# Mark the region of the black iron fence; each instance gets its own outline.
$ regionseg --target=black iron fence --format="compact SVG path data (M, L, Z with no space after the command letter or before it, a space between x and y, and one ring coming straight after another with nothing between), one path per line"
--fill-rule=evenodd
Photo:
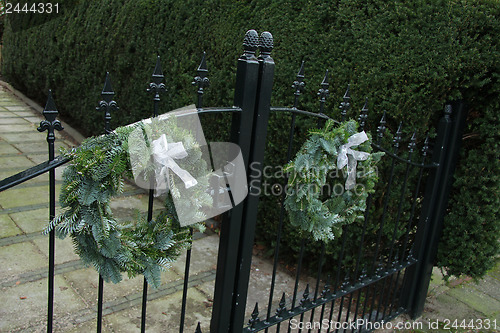
M284 164L292 158L297 117L316 118L319 125L330 117L323 113L328 91L328 71L319 88L318 113L299 109L299 100L305 85L303 66L293 83L294 103L292 107L271 107L271 98L275 65L271 55L273 40L270 33L265 32L259 37L254 30L249 30L244 39L244 54L238 59L234 105L226 108L203 108L203 93L209 82L204 54L193 83L197 88L197 106L199 114L227 112L233 114L230 127L231 141L239 145L251 181L247 198L222 217L215 287L210 328L198 326L195 332L239 332L276 331L299 332L303 330L325 332L344 330L361 331L374 329L378 323L408 312L415 318L422 312L438 242L455 164L466 110L461 103L447 105L437 131L435 142L431 146L428 136L418 148L416 133L408 140L407 149L403 149L403 133L401 125L392 137L392 146L386 146L386 119L384 114L377 127L373 148L384 152L390 161L380 181L378 191L384 195L369 195L363 223L355 231L350 224L344 227L335 261L329 261L326 244L319 243L319 258L314 283L304 285L300 278L305 258L308 239L302 239L294 274L294 282L282 290L275 290L286 215L283 205L284 193L273 198L280 209L277 221L272 273L268 281L269 297L255 304L247 304L254 239L262 206L260 189L266 146L274 138L267 135L269 118L277 114L287 114L289 123L288 144L284 151ZM55 104L50 93L43 113L46 119L40 123L39 131L47 131L49 160L0 182L0 192L45 173L49 173L49 219L55 216L55 169L69 161L54 154L55 130L62 130ZM55 234L51 231L49 237L47 330L51 333L53 326ZM98 110L104 113L104 133L111 133L110 117L118 107L107 75ZM165 88L159 57L148 90L153 95L152 116L157 116L161 93ZM179 332L184 330L191 255L190 249L186 258ZM99 275L97 314L97 333L102 329L104 283ZM350 93L348 88L340 105L340 123L351 114ZM147 298L148 286L144 279L142 304L141 331L146 331ZM361 129L367 126L367 103L357 116ZM152 189L149 193L148 219L152 219L154 201ZM348 235L353 232L359 233L359 244L347 244ZM245 318L248 309L253 309L249 317ZM377 207L379 213L371 214ZM313 327L306 324L320 323Z

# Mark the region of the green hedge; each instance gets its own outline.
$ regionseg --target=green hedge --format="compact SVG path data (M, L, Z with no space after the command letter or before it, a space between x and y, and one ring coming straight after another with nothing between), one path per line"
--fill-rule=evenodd
M443 239L439 249L438 264L454 275L467 274L478 278L490 267L499 251L499 176L498 135L500 32L500 4L496 1L450 1L438 0L393 1L377 0L323 1L319 0L239 1L191 1L113 0L90 2L61 0L62 14L47 18L44 24L39 17L31 25L26 20L13 17L5 24L2 75L15 86L43 104L49 87L53 90L61 116L88 134L102 133L102 117L95 110L106 72L110 71L120 111L113 116L113 126L129 123L151 115L151 98L146 92L157 54L161 55L167 88L161 112L194 102L194 87L189 88L202 52L206 50L211 84L205 96L205 105L231 106L235 72L235 60L239 54L242 37L247 29L268 30L274 34L276 71L272 105L290 105L294 100L290 86L302 60L306 61L307 88L300 100L302 109L316 111L318 105L316 93L326 68L330 71L330 98L326 114L338 117L338 106L347 84L351 84L353 117L362 106L365 96L369 98L371 130L384 109L389 113L389 129L394 132L400 119L407 125L404 131L405 139L416 129L420 141L427 129L434 127L446 101L462 98L468 102L470 110L461 158L448 211ZM269 143L266 160L269 165L284 165L283 147L286 143L287 117L275 114L270 125L273 141ZM259 240L271 245L279 209L271 208L265 197L266 214L260 218ZM285 225L284 251L296 251L300 242L296 232ZM215 116L203 129L212 138L223 137L219 127L227 120ZM305 129L312 123L300 120L296 147L305 137ZM338 255L338 244L327 250L333 256ZM352 232L350 243L355 244L360 232ZM391 233L390 223L383 235L387 238Z

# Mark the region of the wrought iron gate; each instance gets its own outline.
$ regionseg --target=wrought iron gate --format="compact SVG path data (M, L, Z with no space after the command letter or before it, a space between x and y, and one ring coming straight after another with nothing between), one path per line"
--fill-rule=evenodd
M224 215L221 229L212 316L210 328L198 325L197 332L255 332L259 331L300 332L304 329L325 332L344 330L359 331L375 329L382 320L386 321L408 311L414 318L422 312L441 229L465 116L465 109L462 103L447 104L433 145L428 138L419 141L415 133L409 140L407 150L403 148L403 131L401 125L392 137L392 144L387 145L386 120L385 113L376 129L376 138L373 144L373 149L385 152L389 163L380 182L380 190L386 195L369 197L364 221L358 226L359 242L352 251L353 245L347 243L349 233L354 231L350 225L344 228L342 237L337 240L340 250L334 262L330 261L326 245L319 243L319 258L314 283L304 285L300 278L307 255L307 237L300 240L300 250L294 272L294 282L277 291L276 282L286 216L283 206L284 193L275 197L275 204L279 206L279 217L277 221L272 273L268 281L269 297L256 304L247 304L251 274L252 252L256 230L263 205L259 205L266 146L275 137L268 135L268 121L277 115L286 115L289 121L288 146L283 149L283 164L290 160L296 147L296 120L300 117L316 119L319 125L330 117L323 113L329 86L327 73L319 88L318 113L299 109L299 99L305 86L303 66L293 83L294 102L292 107L271 107L271 99L275 65L271 55L274 40L268 31L259 35L252 29L244 37L244 53L238 58L234 106L227 108L203 108L203 94L208 82L206 64L203 58L193 83L198 87L198 113L226 112L232 114L231 141L239 144L248 172L249 194L245 200ZM61 130L55 105L50 97L44 112L46 119L38 130L48 130L49 161L0 182L0 192L48 171L50 180L49 215L52 219L55 214L55 169L68 161L54 155L54 130ZM54 280L54 232L49 235L49 286L47 331L52 332ZM105 132L110 133L110 117L117 104L113 99L114 93L107 78L99 108L105 115ZM149 89L153 94L153 115L157 115L161 91L165 89L159 58ZM190 255L188 251L185 269L182 309L179 331L183 333L189 277ZM351 114L350 93L348 88L340 106L339 122L343 122ZM101 331L104 282L99 278L97 332ZM146 331L147 283L144 280L141 326L141 331ZM370 127L366 122L368 110L366 103L357 117L362 129ZM150 220L153 208L153 192L149 191L148 217ZM378 207L379 214L370 214Z

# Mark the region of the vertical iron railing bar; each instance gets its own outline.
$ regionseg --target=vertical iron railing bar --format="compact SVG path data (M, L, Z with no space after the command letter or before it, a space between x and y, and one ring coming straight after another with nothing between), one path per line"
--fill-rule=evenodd
M385 190L386 196L384 202L383 212L382 213L380 227L377 235L377 239L374 258L372 265L371 273L374 273L378 255L379 255L381 238L383 229L385 224L385 219L387 214L387 210L389 202L389 194L391 190L394 175L395 167L395 161L393 158L392 160L389 179L387 183L386 192ZM394 154L396 154L398 150L398 146L394 146ZM398 131L400 131L401 125ZM397 139L397 133L396 136Z
M374 273L378 255L379 255L382 232L385 225L385 221L389 202L389 193L391 193L392 185L394 177L395 165L395 159L392 159L390 174L385 193L386 193L383 210L381 218L381 223L377 235L377 239L374 258L371 272ZM401 130L402 124L400 123L394 139L394 144L393 153L398 154L399 144L401 140ZM376 321L378 319L379 313L382 303L382 299L385 294L386 278L384 278L382 282L381 295L377 309ZM372 301L372 309L375 305L376 293L374 293ZM371 320L371 312L370 314L369 320Z
M406 256L406 252L407 246L409 240L409 236L413 222L414 217L417 203L417 199L420 191L421 184L423 177L423 173L424 169L420 168L417 184L413 197L413 200L409 219L405 237L403 245L403 250L401 254L401 264ZM422 150L422 164L426 164L425 163L427 157L429 140L429 135L427 134Z
M338 258L338 262L337 267L335 280L334 285L333 293L334 295L338 292L337 291L340 281L340 275L342 264L342 262L344 258L345 247L346 241L346 235L348 230L348 226L347 224L342 232L342 241L341 252ZM333 310L334 312L336 297L332 300L329 317L329 322L331 322L333 317Z
M98 299L97 320L97 325L96 332L98 333L102 332L102 328L103 310L103 294L104 282L102 277L100 273L99 275L98 282Z
M389 281L389 285L388 290L389 292L386 299L384 304L384 308L382 314L382 318L385 318L385 314L387 309L389 306L389 300L390 298L394 298L395 293L396 295L396 291L397 290L393 289L393 278L396 276L395 283L397 288L397 284L398 280L401 270L397 269L397 276L395 272L390 276ZM393 267L396 267L398 260L398 254L396 254L395 259L393 263ZM392 297L390 297L392 292Z
M342 296L340 302L339 311L337 317L337 322L341 322L342 318L342 315L344 307L345 292L344 292L349 282L349 277L346 275L342 284L341 283L341 288ZM338 332L339 331L339 327L338 326L335 330L335 332Z
M101 95L102 99L99 103L99 106L95 108L98 111L104 111L104 135L108 135L112 133L111 128L111 111L115 111L119 109L118 108L116 101L112 100L115 94L112 88L111 83L110 76L109 72L106 72L105 82ZM104 282L101 274L99 274L98 285L98 293L97 316L97 327L96 331L99 333L102 331L103 307L103 296Z
M277 269L279 252L281 240L281 237L285 213L284 202L286 195L286 191L283 191L281 198L278 232L276 241L272 276L269 296L266 320L269 320L271 312ZM304 61L302 61L300 69L296 76L296 78L291 87L295 89L293 108L296 109L298 105L298 100L305 86L304 77ZM292 153L293 144L293 140L295 129L296 114L292 113L291 123L290 125L286 160L286 164L290 161ZM302 242L299 266L297 269L297 274L292 305L291 309L294 307L297 293L298 283L298 275L300 271L305 243L304 238ZM285 174L285 186L288 182L288 176ZM266 327L265 333L269 330Z
M400 221L402 212L402 208L406 191L410 170L410 164L406 164L405 176L404 177L401 193L399 200L398 209L395 226L393 231L391 245L389 253L388 261L388 265L391 263L393 251L394 251L394 247L396 240L396 236ZM408 161L411 162L413 158L413 154L416 138L414 133L411 138L409 146Z
M368 301L370 293L370 290L375 288L374 284L371 284L367 286L367 289L365 295L365 300L363 306L363 310L360 318L365 319L366 311L367 311Z
M183 333L184 327L186 310L187 302L187 297L190 267L192 251L192 238L194 231L192 227L189 227L190 236L191 240L189 242L190 245L187 251L186 257L183 288L181 308L180 324L179 329L179 333ZM204 88L208 86L210 81L207 76L208 71L206 61L206 53L204 52L199 66L197 70L197 75L192 83L194 85L198 85L197 96L198 96L196 105L197 109L203 109L203 100ZM213 164L211 155L209 154L210 160L213 166Z
M159 94L167 89L166 88L163 82L164 77L161 65L160 56L157 56L156 64L152 76L152 80L146 92L151 92L154 94L153 99L153 118L158 116L159 103L161 99ZM145 277L143 279L142 299L141 306L141 332L144 333L146 329L147 300L148 296L148 283ZM153 218L154 204L154 189L156 185L154 177L150 176L150 188L148 192L148 203L147 220L150 224Z
M278 262L282 231L283 227L285 210L284 205L284 200L286 196L286 191L283 191L281 198L280 211L278 229L275 248L273 262L273 269L271 281L271 284L268 302L267 315L266 320L269 320L271 313L275 283L277 271ZM293 141L295 126L296 115L292 113L292 117L289 132L289 139L288 143L287 156L286 158L287 162L290 160L292 151ZM284 181L285 185L288 183L288 176L285 175ZM266 328L266 333L268 331Z
M356 306L355 308L353 322L357 322L358 315L360 303L361 298L362 294L364 288L362 288L358 290L358 296L356 302ZM353 329L352 332L354 333L355 329ZM365 294L366 296L366 293Z
M405 270L399 293L398 302L399 306L397 307L401 308L402 306L401 302L403 297L403 293L405 289L404 287L408 278L408 269L405 269ZM390 312L392 312L395 305L396 303L394 299L391 304Z
M341 111L341 122L343 122L346 120L346 116L348 111L350 108L350 84L348 84L346 91L343 97L343 100L340 105L339 108Z
M306 238L304 236L301 241L301 247L300 249L298 261L297 268L294 285L294 290L292 298L292 301L290 309L294 308L296 303L298 292L298 287L299 281L302 265L303 258L305 247ZM289 320L288 324L288 328L287 332L290 333L291 331L291 321L290 321L293 317Z
M286 195L286 191L283 191L281 198L279 221L274 256L273 268L270 291L268 303L267 314L266 320L270 319L273 299L274 288L277 270L278 261L280 245L281 241L281 236L283 227L285 210L284 206L284 202ZM295 129L296 114L292 114L290 126L286 159L286 164L290 161L292 153L293 145L293 140ZM301 68L297 76L297 80L294 82L294 87L298 81L297 86L303 89L304 85L303 78L304 78L303 71L303 62ZM299 94L300 96L300 90L298 87L295 93L294 106L295 109L297 107L298 99ZM286 174L284 179L285 185L288 183L288 177ZM302 71L301 77L299 75ZM269 331L266 329L266 333Z
M54 130L62 130L63 128L59 120L56 119L58 112L52 97L52 92L50 89L49 91L46 105L43 112L45 119L40 122L40 126L36 129L40 132L47 130L47 135L46 139L48 146L49 163L55 159L55 137ZM47 332L52 332L53 328L53 320L54 286L55 264L55 231L53 228L49 233L49 255L48 262L49 266L48 273L48 296L47 319ZM56 192L55 185L55 169L51 168L49 171L49 221L52 221L55 217L55 210L56 200L55 196Z
M317 301L319 291L319 287L321 276L324 258L325 254L326 246L324 241L321 241L322 246L321 247L321 252L318 267L315 290L313 301L313 303ZM313 323L315 312L315 308L311 309L311 314L309 322ZM311 328L307 331L310 333L312 329Z
M324 108L326 103L326 99L329 94L328 86L329 88L328 77L328 68L320 85L317 95L319 96L320 106L320 114L324 114ZM322 271L325 253L326 249L326 245L323 240L321 243L321 251L316 282L314 298L313 299L313 305L316 301L318 296L319 290L319 285L321 278ZM315 314L315 307L311 309L311 314L309 322L313 322ZM317 127L320 128L324 121L322 118L318 118L317 123ZM322 320L324 313L325 306L323 303L322 310L320 316ZM310 333L312 329L311 328L307 331Z

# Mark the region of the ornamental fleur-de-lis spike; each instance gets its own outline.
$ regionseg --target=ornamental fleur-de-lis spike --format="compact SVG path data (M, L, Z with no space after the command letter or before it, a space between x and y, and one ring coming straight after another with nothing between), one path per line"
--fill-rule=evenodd
M197 75L192 83L193 85L197 85L198 87L197 92L198 96L198 100L197 107L200 108L202 107L202 100L204 92L204 89L209 86L210 82L210 81L207 76L208 72L206 61L206 52L203 52L202 59L199 66L197 70Z
M450 104L446 104L448 105L445 105L444 110L444 116L446 119L450 119L452 112L452 106Z
M48 131L47 138L47 142L52 143L55 141L55 137L54 130L59 130L57 131L63 130L63 126L62 126L60 121L56 119L58 112L54 101L52 96L52 92L50 89L48 95L46 105L42 113L46 119L42 121L37 129L39 132Z
M114 92L111 86L109 71L106 74L105 83L101 95L103 99L99 102L99 106L95 108L98 111L104 111L105 125L105 133L107 134L111 133L110 125L111 117L111 111L115 111L119 109L116 102L113 100Z
M156 102L160 102L160 92L164 92L166 91L166 87L164 83L163 84L164 76L162 70L160 58L158 54L154 71L152 75L152 82L150 82L149 87L146 92L153 92L154 96L153 100Z
M400 123L393 139L393 145L396 150L399 148L400 143L402 139L402 122L400 122Z
M321 107L322 109L325 102L326 102L326 98L327 98L329 94L329 91L328 86L329 88L328 76L329 72L327 68L324 78L320 85L320 89L319 89L317 94L319 97L321 105Z
M367 98L366 96L364 105L360 112L360 114L358 118L358 122L361 130L363 131L365 127L367 118L368 117L367 112L368 114L368 96Z
M380 262L377 267L375 273L375 274L379 279L382 275L382 273L384 269L382 262Z
M301 307L304 307L309 301L309 293L310 295L309 288L309 284L307 284L305 290L303 294L303 296L299 303L300 308Z
M367 276L367 271L366 267L363 267L361 271L360 278L359 276L359 281L363 282L366 278L367 280L368 274Z
M339 107L341 110L341 121L344 122L348 111L350 107L350 84L348 84L346 91L343 97L343 101L341 103Z
M262 33L261 34L259 38L259 42L260 58L263 59L269 58L274 47L274 41L273 37L271 33L267 31L266 31Z
M347 292L347 289L350 284L350 279L349 274L345 274L347 275L344 278L344 280L341 285L341 291L345 293Z
M425 139L424 142L422 149L422 154L424 158L427 156L429 149L429 134L427 134Z
M383 137L384 133L386 129L386 125L385 127L386 121L386 111L384 111L382 118L381 118L379 126L377 127L377 131L378 143Z
M414 131L410 139L408 146L409 153L413 153L415 149L416 145L416 131Z
M293 82L292 87L295 91L294 93L295 97L294 104L294 108L297 108L298 104L298 99L302 92L305 86L305 82L303 82L304 78L304 61L302 61L301 64L299 71L296 76L296 80Z
M198 323L195 331L195 333L202 333L201 329L201 325L199 321Z
M286 299L285 292L283 292L282 297L278 305L278 307L276 310L276 318L278 319L282 319L282 315L286 310Z
M330 290L331 284L331 276L329 275L328 274L326 282L320 295L321 300L322 299L326 299L327 295L330 293L331 289Z
M260 322L259 316L258 303L257 301L255 305L255 306L248 323L249 327L250 328L254 328L257 323Z

